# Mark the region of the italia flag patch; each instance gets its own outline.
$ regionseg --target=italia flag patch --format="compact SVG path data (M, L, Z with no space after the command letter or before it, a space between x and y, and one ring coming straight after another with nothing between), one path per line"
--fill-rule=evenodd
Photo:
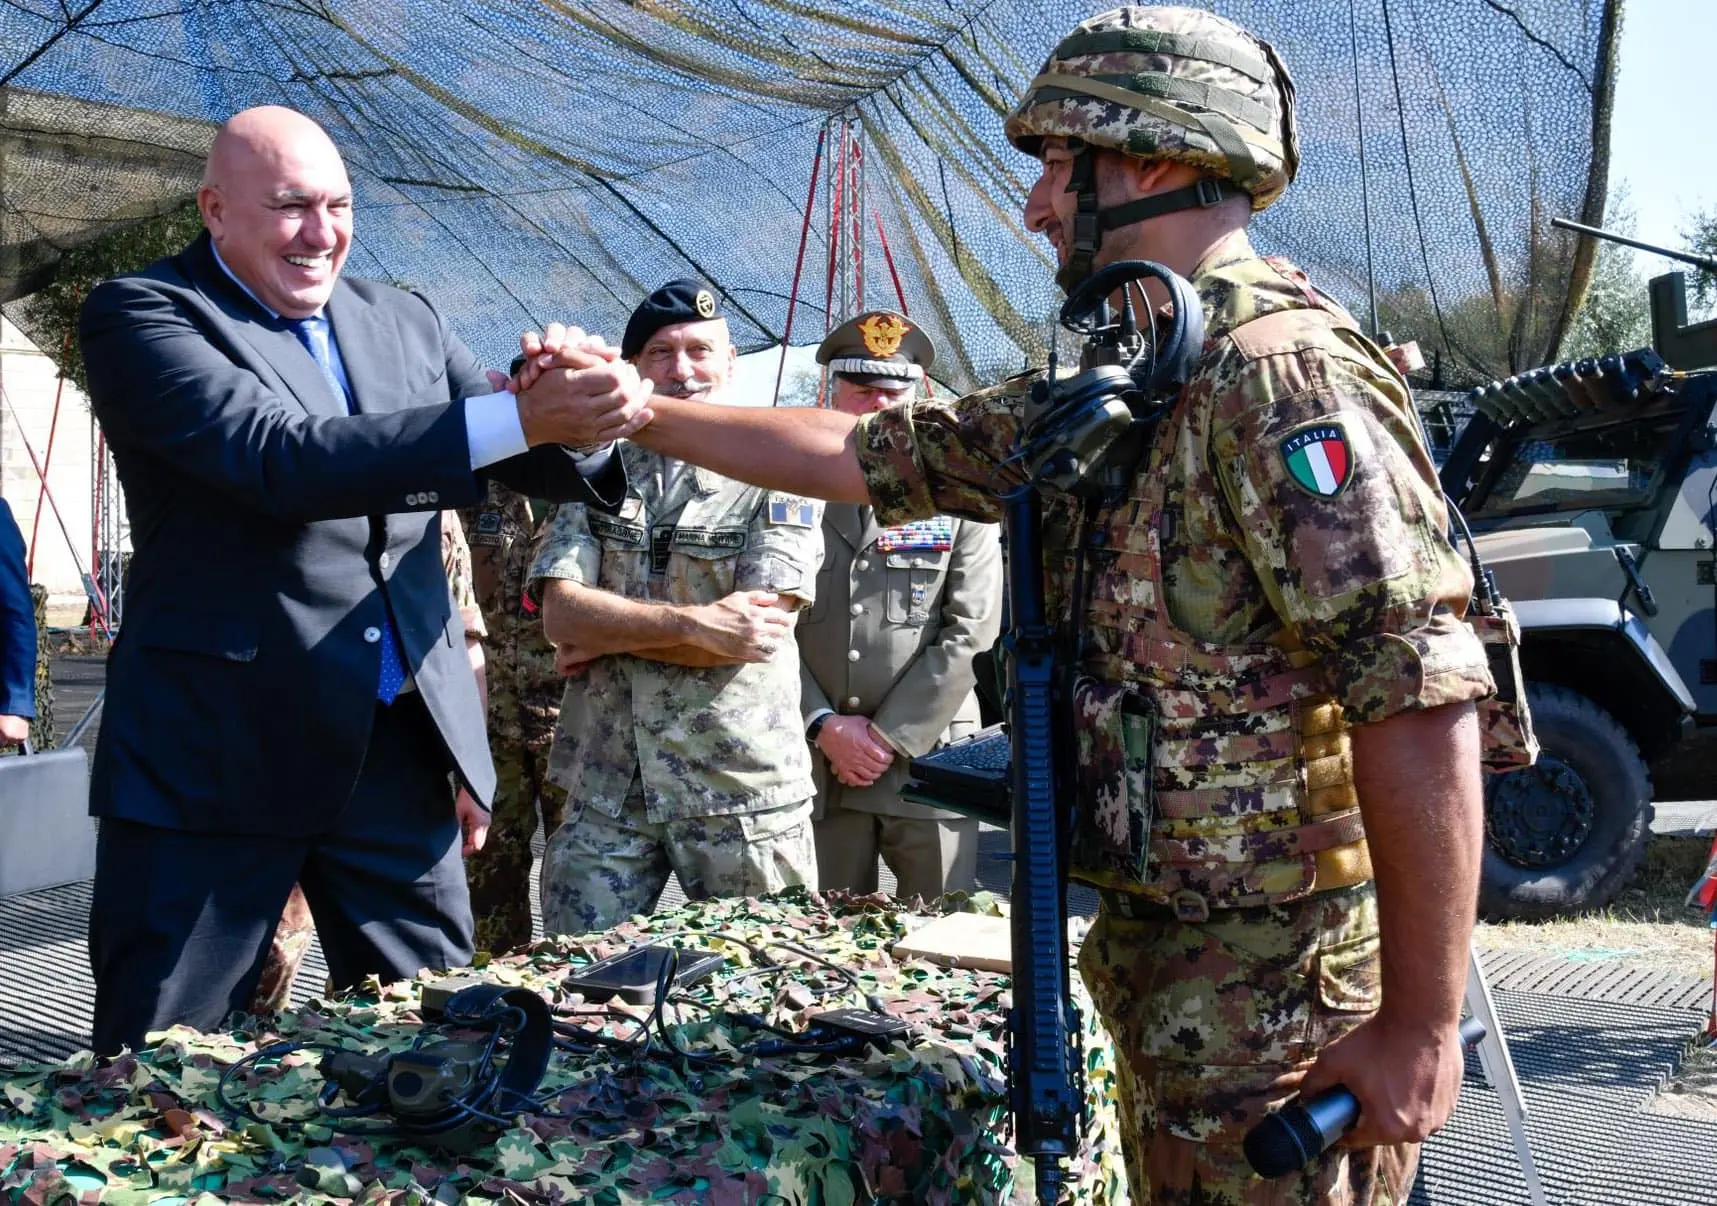
M1314 496L1332 498L1339 494L1349 482L1353 468L1352 450L1340 425L1321 423L1297 431L1282 440L1280 450L1288 473L1295 483Z

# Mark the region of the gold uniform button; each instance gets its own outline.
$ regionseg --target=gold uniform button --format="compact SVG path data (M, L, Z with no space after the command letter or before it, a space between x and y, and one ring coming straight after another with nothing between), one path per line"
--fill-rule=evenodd
M859 707L861 702L860 697L854 696L846 698L845 706L849 708L855 708Z
M851 615L856 617L862 615L864 611L863 604L853 603L850 608Z
M856 662L860 660L861 656L860 650L852 649L847 654L849 662Z

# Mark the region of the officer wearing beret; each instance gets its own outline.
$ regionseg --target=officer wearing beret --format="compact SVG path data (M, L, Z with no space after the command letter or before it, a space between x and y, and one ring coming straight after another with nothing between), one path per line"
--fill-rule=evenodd
M671 869L691 898L760 894L817 881L810 822L813 788L799 705L799 670L792 632L799 608L812 603L822 549L821 504L743 484L624 443L618 449L629 473L627 498L613 514L570 505L557 508L530 572L531 590L541 599L544 628L568 681L547 772L567 792L566 819L550 839L543 859L541 891L545 930L554 934L601 930L654 907ZM713 291L696 280L677 280L649 294L630 319L620 349L660 395L728 404L736 355Z
M869 504L831 503L824 509L824 560L817 580L815 604L798 624L802 704L818 790L814 823L820 884L824 888L876 891L878 854L898 878L899 896L928 898L975 887L978 821L901 799L909 760L979 727L973 658L993 643L999 630L1002 575L998 526L940 515L890 528L879 525ZM881 310L864 313L836 328L818 348L817 360L829 370L832 408L857 416L908 401L918 392L935 355L930 339L904 315Z

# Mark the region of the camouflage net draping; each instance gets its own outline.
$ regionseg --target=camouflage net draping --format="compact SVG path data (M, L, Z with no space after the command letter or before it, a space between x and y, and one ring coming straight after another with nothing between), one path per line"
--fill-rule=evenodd
M409 981L338 1001L314 1001L269 1029L205 1034L177 1028L99 1071L85 1054L60 1067L27 1065L0 1086L0 1201L133 1203L263 1201L435 1204L555 1202L618 1206L649 1202L839 1206L881 1200L964 1206L1008 1202L1019 1161L1010 1149L1002 1043L1006 975L893 960L887 950L907 933L914 914L884 897L817 896L798 889L772 898L690 903L585 939L548 940L480 969L490 981L550 990L577 964L618 952L644 938L711 947L728 956L729 967L688 990L704 1008L676 1008L675 1044L692 1052L732 1055L725 1063L684 1066L673 1058L556 1053L544 1082L542 1115L525 1114L491 1146L464 1158L443 1156L394 1140L342 1136L313 1120L319 1051L254 1064L233 1077L229 1093L267 1121L236 1120L218 1108L216 1088L223 1069L277 1037L376 1050L405 1048L415 1031L420 984ZM918 1027L918 1037L863 1058L749 1057L733 1052L759 1035L728 1016L750 1012L791 1031L802 1030L807 1012L864 1004L868 992ZM1081 988L1076 989L1085 1023L1088 1120L1081 1154L1069 1164L1079 1202L1121 1206L1128 1200L1115 1117L1113 1055ZM587 1006L570 1020L624 1038L635 1026ZM860 991L826 968L777 942L808 950L856 973ZM786 975L748 973L758 962L746 942L792 970Z
M0 104L4 104L0 286L10 316L31 331L29 307L15 300L50 276L58 252L118 223L165 210L192 193L212 123L257 102L288 103L324 123L342 148L355 181L359 220L348 272L424 287L483 358L504 364L521 328L568 316L615 338L642 293L677 275L704 274L725 293L743 351L781 339L819 130L844 114L862 128L862 265L842 253L833 309L896 303L891 264L910 310L944 349L939 375L964 388L1041 359L1045 320L1058 303L1046 243L1023 230L1019 213L1036 166L1001 139L1001 118L1059 35L1110 3L1062 0L529 0L8 0L0 9ZM1455 382L1488 379L1542 363L1554 350L1589 276L1572 236L1547 226L1552 215L1602 221L1620 0L1225 0L1211 6L1276 44L1297 81L1305 163L1297 186L1259 222L1260 244L1295 258L1364 320L1369 226L1381 326L1421 342ZM832 141L824 157L792 342L815 342L825 332L832 172L840 158ZM1360 185L1361 127L1370 205Z

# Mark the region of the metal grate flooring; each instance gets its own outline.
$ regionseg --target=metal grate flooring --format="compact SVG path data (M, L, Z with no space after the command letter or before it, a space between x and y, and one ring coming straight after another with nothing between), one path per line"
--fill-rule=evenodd
M1575 961L1514 951L1484 951L1480 956L1526 1097L1532 1153L1555 1206L1717 1206L1717 1110L1706 1120L1651 1113L1652 1100L1702 1029L1712 990L1709 981L1656 975L1612 963ZM0 900L0 1070L20 1060L61 1060L86 1043L93 992L84 948L90 885L78 884ZM1427 1146L1409 1206L1514 1206L1528 1199L1496 1091L1482 1083L1476 1056L1469 1056L1467 1081L1455 1117ZM1011 873L1006 832L987 828L980 838L979 886L1006 896ZM318 946L313 946L293 995L302 1004L326 977ZM1097 903L1088 888L1070 893L1069 913L1090 917ZM93 695L100 678L93 673L61 696ZM662 901L668 906L684 899L677 880L671 879ZM883 866L879 875L883 889L892 891L894 880ZM94 725L84 741L93 745Z

